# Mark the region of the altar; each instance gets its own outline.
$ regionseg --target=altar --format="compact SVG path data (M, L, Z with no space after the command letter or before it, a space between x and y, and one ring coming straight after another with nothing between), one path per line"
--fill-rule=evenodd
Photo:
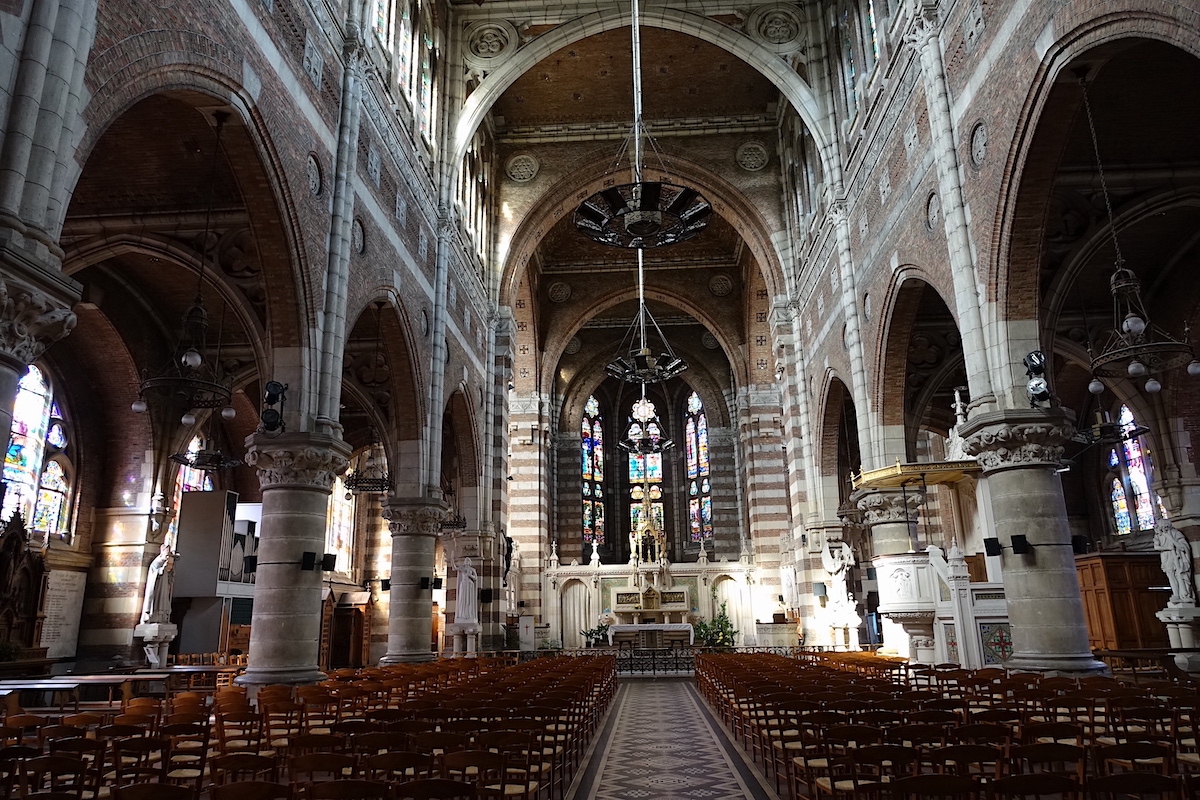
M619 624L611 625L608 630L609 645L628 643L641 648L661 648L683 643L685 638L689 646L694 644L694 630L692 625L687 623L641 623L637 624Z

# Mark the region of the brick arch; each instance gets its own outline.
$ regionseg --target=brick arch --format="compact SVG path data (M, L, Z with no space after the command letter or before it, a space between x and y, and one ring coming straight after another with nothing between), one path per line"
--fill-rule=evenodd
M420 366L421 360L415 345L417 338L413 333L411 319L397 291L391 287L378 287L368 293L369 299L347 314L347 345L351 333L361 324L365 324L371 339L375 336L374 303L381 302L385 304L379 312L379 334L381 338L381 349L387 360L390 374L386 387L391 396L390 411L379 430L380 434L390 433L388 439L389 463L399 464L399 454L393 449L396 442L419 441L423 434L423 421L426 417L425 403L426 383Z
M1069 120L1082 102L1077 90L1074 109L1056 109L1057 123L1047 114L1049 98L1063 72L1078 59L1101 45L1136 39L1160 41L1200 58L1200 29L1194 14L1187 16L1182 5L1174 16L1164 10L1126 9L1090 19L1071 26L1072 18L1064 21L1065 32L1045 52L1024 101L1006 160L997 206L995 228L986 280L988 299L997 303L1001 320L1035 319L1040 304L1038 275L1046 212L1050 198L1047 185L1070 128ZM1068 17L1069 7L1060 12Z
M525 216L513 234L498 283L500 304L511 303L540 242L561 218L571 215L582 200L606 187L614 179L611 151L575 166L569 175L547 189L533 211ZM654 180L661 176L674 182L682 181L698 188L711 203L714 213L730 220L746 244L772 296L785 293L787 289L782 256L776 248L771 231L762 214L739 190L719 175L697 164L664 154L664 169L644 169L646 180Z
M558 332L547 339L541 357L543 367L540 371L538 391L551 395L556 372L553 368L562 358L566 345L587 321L610 308L637 297L636 285L615 289L596 298L591 305L581 310L574 325ZM749 363L746 359L742 348L738 347L732 333L717 326L703 307L659 287L646 285L645 298L672 305L690 315L706 327L718 340L738 383L749 384ZM598 354L597 358L603 360L607 358L607 354Z
M811 132L823 161L829 160L832 136L825 128L827 113L817 94L781 57L744 34L705 16L680 9L660 7L641 15L640 25L677 31L700 39L728 51L759 71L777 87ZM631 11L623 6L614 6L575 18L541 35L523 47L510 59L488 75L472 93L463 107L453 134L453 148L449 162L451 168L456 174L467 152L471 140L487 112L509 86L538 63L560 49L589 36L632 25ZM833 174L830 164L825 163L826 174Z
M479 434L481 427L478 423L476 411L467 391L460 384L447 401L444 415L454 433L457 454L459 461L459 475L462 487L475 487L480 485L481 444Z
M307 347L320 307L313 297L320 282L320 265L310 264L301 222L282 158L269 131L268 117L282 112L276 108L265 109L241 86L241 58L230 64L230 50L215 42L203 55L168 35L155 49L139 50L140 33L92 57L87 79L98 86L83 113L87 126L75 155L80 167L70 180L71 194L99 140L112 124L144 99L157 94L167 95L197 109L222 107L233 113L222 135L222 150L232 171L254 234L267 297L266 352L278 344ZM62 202L62 216L54 222L61 228L70 200Z
M847 431L857 437L857 425L849 420L844 427L843 422L847 404L852 412L856 411L851 390L838 374L830 372L827 376L824 391L824 402L822 411L817 458L819 474L823 477L836 477L839 473L839 456L843 433ZM861 461L861 451L857 460Z
M947 292L940 291L934 278L919 266L907 265L896 271L889 286L881 316L881 329L877 339L876 362L878 366L876 384L870 392L882 425L903 425L905 421L905 404L904 399L908 358L907 353L922 296L926 290L935 292L949 311L950 305L946 302Z

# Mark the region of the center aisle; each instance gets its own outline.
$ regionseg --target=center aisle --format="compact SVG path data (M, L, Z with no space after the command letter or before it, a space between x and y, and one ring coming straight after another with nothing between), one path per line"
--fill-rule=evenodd
M705 706L691 679L637 679L622 681L609 714L579 781L567 800L754 800L777 800L777 795L764 783L759 772L749 764Z

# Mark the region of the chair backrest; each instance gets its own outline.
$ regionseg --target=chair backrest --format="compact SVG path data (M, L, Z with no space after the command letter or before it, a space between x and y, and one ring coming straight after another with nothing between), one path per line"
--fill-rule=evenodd
M897 800L908 798L923 800L930 798L943 798L947 800L973 800L978 797L981 785L972 778L956 775L924 774L915 776L902 778L889 784L891 796Z
M138 783L112 787L111 794L113 800L195 800L195 794L192 788L183 786L154 782Z
M22 797L31 792L54 791L67 791L77 797L82 797L85 789L89 789L90 777L87 763L81 759L57 755L44 755L17 762L16 769L19 773L19 781Z
M308 787L307 796L310 800L392 800L392 787L388 783L356 779L340 779L335 781L316 783Z
M1179 779L1171 776L1142 772L1126 772L1092 778L1086 782L1085 789L1088 797L1100 800L1104 798L1124 798L1130 796L1146 799L1156 796L1160 798L1179 798Z
M284 784L268 781L250 780L214 786L212 793L212 800L287 800L291 795L291 788Z
M1010 798L1073 797L1079 792L1080 784L1075 779L1061 775L1046 773L1033 773L1031 774L1019 774L996 779L988 784L989 796L993 798Z
M214 785L220 785L224 783L264 779L267 783L278 779L278 763L275 757L253 753L234 753L213 757L208 764Z
M372 780L385 780L393 783L428 778L433 776L435 768L433 758L426 754L401 751L391 751L369 756L364 763L367 771Z
M428 779L401 783L394 786L395 800L474 800L477 796L476 787L472 784L444 779Z

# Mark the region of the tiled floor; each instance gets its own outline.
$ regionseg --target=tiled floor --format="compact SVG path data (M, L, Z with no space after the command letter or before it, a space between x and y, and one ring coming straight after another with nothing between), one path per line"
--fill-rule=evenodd
M591 757L573 794L573 800L777 800L776 794L766 785L757 769L749 764L738 748L732 744L704 704L690 679L629 680L622 683L602 731L596 738Z

